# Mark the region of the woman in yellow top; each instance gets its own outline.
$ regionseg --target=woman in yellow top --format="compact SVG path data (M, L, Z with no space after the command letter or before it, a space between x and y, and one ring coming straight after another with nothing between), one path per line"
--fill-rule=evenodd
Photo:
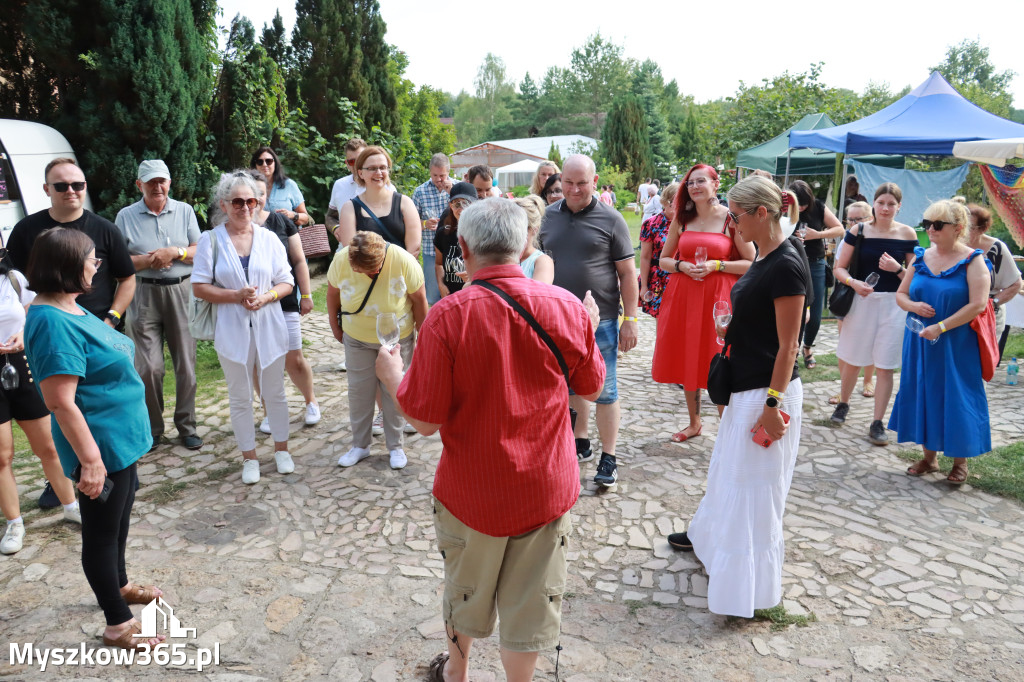
M336 254L328 272L327 308L333 335L344 345L346 354L352 448L338 459L339 466L350 467L369 455L375 399L379 385L374 366L380 345L377 335L377 315L393 313L398 323L403 363L408 367L412 357L414 334L425 318L428 308L422 270L417 260L404 249L389 246L381 236L373 232L358 231L347 246ZM401 470L408 462L402 447L402 418L388 391L382 391L382 408L384 419L384 434L392 468Z

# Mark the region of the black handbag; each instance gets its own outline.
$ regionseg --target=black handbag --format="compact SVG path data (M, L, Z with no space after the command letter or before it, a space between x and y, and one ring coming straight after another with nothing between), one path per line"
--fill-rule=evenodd
M829 309L834 316L845 317L852 306L856 293L852 288L844 283L836 282L835 286L829 299ZM858 234L855 240L854 250L847 269L851 277L856 279L861 244L863 240L864 224L860 223L858 227Z
M730 344L726 343L722 350L712 358L710 365L707 384L708 395L715 405L728 406L731 395L732 370L730 358L726 355Z

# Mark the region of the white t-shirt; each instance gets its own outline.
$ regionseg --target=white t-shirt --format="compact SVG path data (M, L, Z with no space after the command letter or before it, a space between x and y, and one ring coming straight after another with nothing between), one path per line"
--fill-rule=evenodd
M357 185L354 180L354 174L338 179L333 186L329 203L329 208L340 211L341 207L347 202L365 192L365 187ZM388 188L394 191L394 187L389 183Z
M650 185L644 183L639 186L638 191L641 204L646 204L648 202L650 191Z
M660 196L655 193L645 205L642 218L645 220L659 213L663 212L663 206L660 200Z
M21 287L21 294L20 299L6 274L0 277L0 343L6 342L10 337L16 334L24 328L25 320L25 307L35 299L35 293L29 289L27 281L20 272L13 270L9 272L18 280Z

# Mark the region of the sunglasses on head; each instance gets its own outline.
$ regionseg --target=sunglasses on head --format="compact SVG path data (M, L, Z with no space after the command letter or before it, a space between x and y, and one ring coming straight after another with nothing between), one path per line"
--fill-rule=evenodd
M946 225L951 225L955 223L947 221L930 220L924 219L922 221L922 225L925 230L932 229L937 232L942 230Z
M55 182L50 185L59 193L65 193L70 187L74 192L79 192L84 190L86 186L86 181L78 181L76 182Z
M257 166L266 165L272 165L274 162L273 158L258 158L255 162Z
M248 208L253 209L259 204L256 198L233 198L231 201L231 205L236 209Z

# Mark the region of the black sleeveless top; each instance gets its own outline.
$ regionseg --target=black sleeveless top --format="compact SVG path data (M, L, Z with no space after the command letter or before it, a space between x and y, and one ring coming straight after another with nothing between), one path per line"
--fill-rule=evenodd
M362 207L353 199L357 231L367 231L379 234L387 241L405 249L405 226L401 211L401 202L402 196L398 191L394 191L390 212L386 215L377 216L387 229L382 231L375 220L364 213Z

